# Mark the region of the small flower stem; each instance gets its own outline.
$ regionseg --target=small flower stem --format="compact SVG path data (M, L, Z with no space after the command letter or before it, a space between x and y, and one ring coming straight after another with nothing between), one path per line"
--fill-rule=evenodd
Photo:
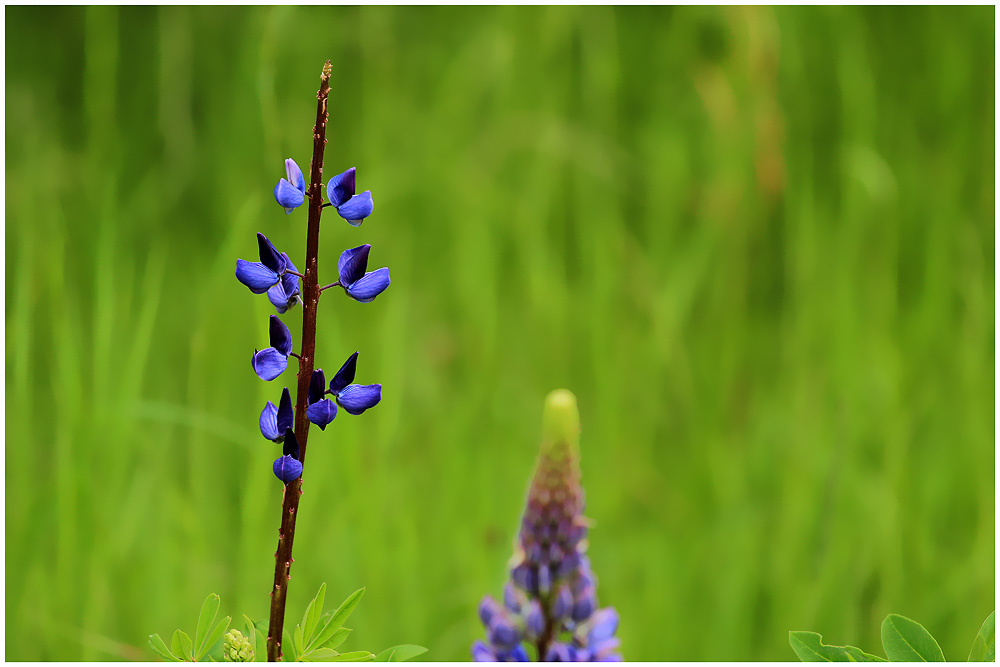
M306 277L302 274L292 270L286 269L285 272L286 273L297 276L301 278L302 278Z
M322 206L322 172L328 114L327 108L331 62L327 61L324 66L318 93L317 116L313 135L314 143L310 174L306 260L302 291L303 315L302 349L299 367L295 417L295 433L300 449L299 460L304 464L309 427L306 411L308 406L308 391L314 365L317 311L319 296L318 272L319 229ZM271 593L270 619L267 640L267 661L280 660L286 599L297 511L301 494L302 477L286 485L284 491L273 587Z
M320 292L330 288L340 286L340 285L339 281L320 287Z

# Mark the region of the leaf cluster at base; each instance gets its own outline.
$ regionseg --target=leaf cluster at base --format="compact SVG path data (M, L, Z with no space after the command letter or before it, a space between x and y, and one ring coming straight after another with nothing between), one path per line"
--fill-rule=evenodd
M881 630L883 648L888 659L867 653L854 646L835 646L823 644L821 635L815 632L793 631L789 632L789 643L802 662L885 662L920 662L945 661L944 655L936 640L921 624L898 614L889 614L883 622ZM989 615L979 630L968 658L970 662L995 662L995 611Z

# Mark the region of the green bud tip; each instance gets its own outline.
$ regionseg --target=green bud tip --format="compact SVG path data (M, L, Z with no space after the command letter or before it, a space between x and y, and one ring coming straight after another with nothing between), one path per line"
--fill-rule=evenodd
M230 662L250 662L254 661L254 650L249 641L240 631L234 628L228 631L224 637L223 644L223 650L224 660Z
M578 450L580 427L579 414L575 395L567 389L559 389L551 392L546 398L543 416L543 435L542 454L548 456L557 456L561 454L574 455Z

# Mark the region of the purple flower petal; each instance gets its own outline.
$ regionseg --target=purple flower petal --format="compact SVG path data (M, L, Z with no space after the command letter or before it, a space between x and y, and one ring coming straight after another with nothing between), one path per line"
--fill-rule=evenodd
M257 233L258 243L259 257L262 264L280 276L285 271L286 265L285 257L280 253L276 249L267 238L262 233Z
M347 294L356 300L362 303L366 303L370 302L387 288L390 284L390 280L389 269L384 267L372 272L366 274L352 285L346 289Z
M381 384L374 384L370 385L350 385L346 387L337 394L337 401L347 412L353 415L360 415L366 410L378 404L381 399Z
M299 461L288 455L284 455L273 462L273 471L277 478L287 485L300 477L302 473L303 467Z
M518 644L514 649L507 654L506 661L529 662L530 660L526 651L522 645Z
M365 275L370 247L369 243L355 248L345 250L341 255L338 261L338 269L339 281L346 289Z
M619 623L619 617L616 611L613 607L606 607L595 612L592 617L592 625L588 635L588 641L592 643L602 642L615 636Z
M279 315L287 312L288 308L295 303L295 298L289 299L284 286L284 276L267 291L267 296L269 300L275 307Z
M294 420L294 411L289 391L287 387L283 389L276 417L276 424L279 434L284 434L286 430L292 427Z
M338 371L334 378L330 382L330 393L337 394L353 382L355 377L358 352L354 352Z
M517 627L510 621L506 614L493 616L488 632L490 643L499 648L505 648L512 649L521 639L521 633Z
M310 404L315 403L321 400L326 392L325 373L320 369L315 369L310 379L309 392L309 396L308 400Z
M491 596L487 595L482 600L478 608L479 617L483 625L489 627L494 617L502 613L502 610L498 602Z
M254 354L252 361L252 365L255 372L261 379L268 381L274 380L288 367L287 356L282 354L273 347L269 347Z
M334 207L339 207L349 200L355 193L355 183L356 169L353 167L342 173L333 177L329 182L327 188L328 199Z
M504 589L504 605L511 613L520 613L524 600L523 594L521 594L511 582L506 582Z
M525 627L528 639L534 641L541 636L545 628L545 621L540 604L538 600L531 600L525 619Z
M572 662L574 657L568 645L562 642L552 642L545 657L545 662Z
M302 171L294 160L288 157L285 161L287 180L296 188L303 193L305 192L305 183Z
M279 278L277 274L259 262L250 262L242 259L238 259L235 274L238 280L256 294L261 294L267 292L271 287L279 282Z
M269 340L272 347L286 357L292 352L293 346L292 338L289 330L280 319L275 315L270 315Z
M268 401L261 413L259 420L259 427L262 434L269 440L276 441L280 432L277 426L277 417L278 409L272 402Z
M323 399L309 405L307 409L307 416L310 422L318 426L324 431L326 426L333 421L337 413L337 407L335 403L329 399Z
M569 587L564 584L558 588L552 604L552 615L555 620L560 620L569 614L571 610L573 602Z
M290 456L297 460L300 458L299 444L292 428L290 427L284 431L283 455Z
M496 662L497 658L494 652L480 641L476 641L472 648L472 653L473 661L478 662Z
M337 208L339 215L345 219L351 225L357 227L363 222L363 219L371 215L374 207L372 196L370 191L364 191L364 192L353 196L345 203L341 205Z
M274 189L274 195L276 200L284 209L287 214L291 214L295 208L301 206L304 202L304 192L300 190L287 180L283 178L279 180Z

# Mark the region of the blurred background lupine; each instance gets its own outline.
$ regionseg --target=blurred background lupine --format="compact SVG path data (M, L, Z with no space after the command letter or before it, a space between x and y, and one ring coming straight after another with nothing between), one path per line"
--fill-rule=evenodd
M294 256L306 231L276 205L271 191L290 155L305 169L304 139L315 118L316 65L329 58L338 66L333 112L326 175L356 166L360 184L378 195L377 210L360 235L330 210L323 217L343 230L319 240L330 278L343 248L371 243L371 268L391 266L395 284L372 306L345 299L318 313L327 379L357 349L360 380L389 386L375 419L336 420L310 450L306 474L333 482L307 485L296 550L321 557L296 558L289 608L300 612L324 580L336 601L370 584L352 626L363 647L418 642L439 660L468 660L470 643L485 635L475 610L484 593L500 594L538 440L540 405L552 387L572 387L579 401L587 447L581 465L594 537L587 551L604 601L623 619L617 634L628 660L789 660L788 630L818 630L829 643L878 647L880 621L892 612L921 621L949 656L962 656L995 603L995 196L994 7L42 7L10 6L5 9L6 50L5 213L6 657L11 660L147 659L146 635L184 624L208 591L220 593L228 610L266 616L260 573L273 565L274 514L282 489L261 457L279 453L252 421L283 386L250 376L249 351L266 345L272 302L243 292L232 276L234 257L255 260L255 231ZM361 553L342 549L347 538L372 546Z
M584 516L584 492L581 485L579 462L579 415L575 395L564 389L551 392L545 400L542 442L511 564L510 580L505 586L502 604L490 595L484 597L479 608L480 618L487 632L488 645L478 640L472 647L472 659L480 662L503 661L621 661L616 634L619 618L613 607L598 609L595 577L586 554L587 521Z

